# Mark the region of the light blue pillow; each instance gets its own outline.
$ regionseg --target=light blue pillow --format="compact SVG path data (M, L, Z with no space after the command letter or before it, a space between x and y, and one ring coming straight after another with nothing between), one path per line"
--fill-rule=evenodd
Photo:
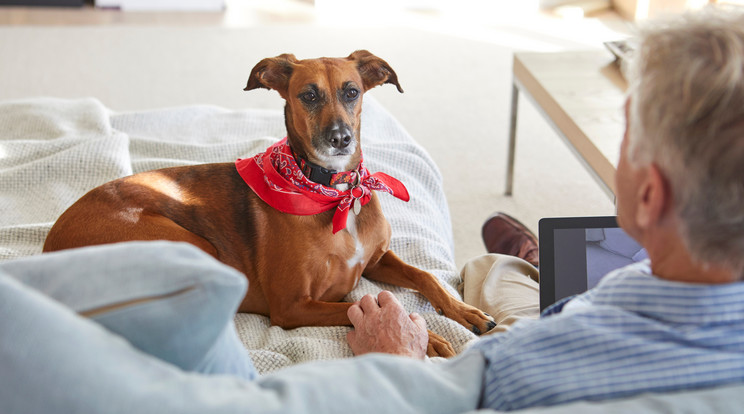
M231 374L252 380L257 375L248 354L236 333L233 320L237 308L246 293L247 279L236 270L221 263L190 244L157 241L122 243L74 249L38 255L0 263L0 271L60 302L80 314L96 321L112 332L122 336L138 349L186 370L212 374Z
M108 331L99 324L79 316L63 305L7 276L0 269L0 349L0 414L41 413L68 414L87 413L128 414L158 414L167 413L190 414L280 413L303 414L317 413L338 414L353 412L357 414L402 413L454 413L473 408L479 397L484 361L477 353L457 364L428 364L413 359L376 354L359 358L309 363L278 371L251 381L228 375L204 375L188 373L138 350L121 337Z

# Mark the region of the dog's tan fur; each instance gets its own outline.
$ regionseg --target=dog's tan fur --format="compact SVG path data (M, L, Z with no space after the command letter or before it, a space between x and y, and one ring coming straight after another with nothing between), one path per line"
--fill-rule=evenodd
M362 275L370 279L417 290L425 296L438 311L477 333L486 332L495 325L489 316L449 295L434 276L406 264L388 249L392 230L383 215L376 194L356 217L352 213L345 229L333 235L331 221L334 210L309 216L280 213L260 199L245 183L232 162L161 169L118 179L93 189L62 214L49 233L44 246L44 252L84 246L135 240L172 240L192 243L224 263L244 273L249 280L249 289L238 311L269 315L272 324L282 327L351 325L346 313L351 303L339 302L355 287ZM358 51L345 58L298 60L290 54L264 59L253 68L246 89L264 88L276 90L286 100L285 115L289 145L297 156L328 168L350 170L357 166L361 157L360 122L362 93L384 83L392 83L402 92L395 73L386 62L366 51ZM431 334L429 355L451 356L455 353L445 339ZM350 139L349 146L335 149L328 143L332 136Z

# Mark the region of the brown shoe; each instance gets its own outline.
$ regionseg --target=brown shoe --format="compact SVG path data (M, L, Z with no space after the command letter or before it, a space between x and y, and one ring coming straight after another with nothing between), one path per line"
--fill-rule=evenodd
M510 255L522 258L536 267L539 267L539 254L537 237L525 226L520 222L514 218L504 213L497 212L486 220L482 228L482 237L488 253L496 253Z

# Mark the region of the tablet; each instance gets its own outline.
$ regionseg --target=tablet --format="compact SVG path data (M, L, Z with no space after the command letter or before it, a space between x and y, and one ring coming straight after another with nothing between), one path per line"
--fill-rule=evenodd
M618 226L616 216L596 216L594 217L570 217L544 218L539 221L540 291L540 307L541 311L562 298L582 293L596 285L602 277L613 270L647 258L647 252Z

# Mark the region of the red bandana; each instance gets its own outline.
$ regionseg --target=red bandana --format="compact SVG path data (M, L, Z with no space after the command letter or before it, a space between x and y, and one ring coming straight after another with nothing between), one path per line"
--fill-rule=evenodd
M358 183L350 186L350 190L342 191L316 183L308 179L300 169L287 142L287 137L268 148L265 152L248 159L237 159L236 164L237 170L246 183L263 201L281 212L299 215L311 215L337 208L333 218L333 234L345 228L349 211L356 203L367 204L371 198L371 190L384 191L404 201L409 201L409 195L404 185L395 178L380 172L370 174L361 161L357 171L359 178Z

